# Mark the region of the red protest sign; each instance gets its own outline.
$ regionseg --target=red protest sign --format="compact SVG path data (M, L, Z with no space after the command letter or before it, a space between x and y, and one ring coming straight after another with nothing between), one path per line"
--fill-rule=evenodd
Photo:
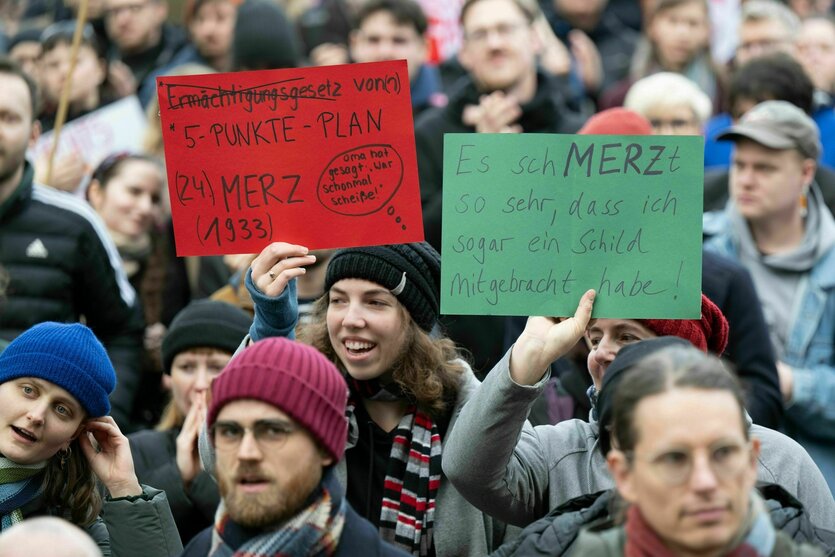
M405 60L340 66L158 78L157 82L177 254L181 256L256 253L271 241L288 241L316 249L422 241L423 233L410 98Z

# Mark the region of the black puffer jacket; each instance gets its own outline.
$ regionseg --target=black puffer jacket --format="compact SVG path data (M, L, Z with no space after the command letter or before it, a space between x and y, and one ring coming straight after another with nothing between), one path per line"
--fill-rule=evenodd
M89 205L73 196L33 182L33 167L26 162L20 184L0 206L0 262L10 279L0 311L0 338L11 340L30 327L43 321L76 322L83 318L107 349L117 373L117 387L111 396L112 414L121 427L126 427L138 381L140 354L142 346L142 319L135 303L135 294L122 270L119 255L102 222Z

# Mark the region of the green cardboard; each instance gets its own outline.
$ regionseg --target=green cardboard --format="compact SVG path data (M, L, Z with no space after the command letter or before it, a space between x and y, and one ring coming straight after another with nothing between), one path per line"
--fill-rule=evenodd
M703 137L662 136L607 136L540 134L446 134L444 140L442 271L442 313L452 314L572 316L583 293L591 287L597 291L593 317L624 318L700 318L703 187Z

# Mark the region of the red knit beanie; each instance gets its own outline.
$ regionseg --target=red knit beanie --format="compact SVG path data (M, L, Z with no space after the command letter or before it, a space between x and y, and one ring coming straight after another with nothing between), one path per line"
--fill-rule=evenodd
M687 340L700 350L718 355L722 354L727 346L729 326L727 321L720 309L702 293L701 320L648 319L637 320L659 336L676 336Z
M589 135L652 135L652 128L650 122L645 118L636 112L626 109L618 107L604 110L589 118L585 124L578 132L578 134Z
M233 400L252 399L267 403L286 413L310 432L337 462L342 458L346 444L348 424L345 414L347 399L347 386L342 376L333 363L313 347L281 337L272 337L258 342L246 348L232 360L212 384L212 398L208 411L207 420L209 427L213 425L222 407Z

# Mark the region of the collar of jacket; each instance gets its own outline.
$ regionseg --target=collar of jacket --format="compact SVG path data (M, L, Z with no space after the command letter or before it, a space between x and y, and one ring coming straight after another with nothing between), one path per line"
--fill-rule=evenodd
M31 197L31 192L34 179L34 169L28 160L24 162L23 174L20 181L15 189L11 193L7 199L0 204L0 221L5 220L7 215L14 212L17 207Z

